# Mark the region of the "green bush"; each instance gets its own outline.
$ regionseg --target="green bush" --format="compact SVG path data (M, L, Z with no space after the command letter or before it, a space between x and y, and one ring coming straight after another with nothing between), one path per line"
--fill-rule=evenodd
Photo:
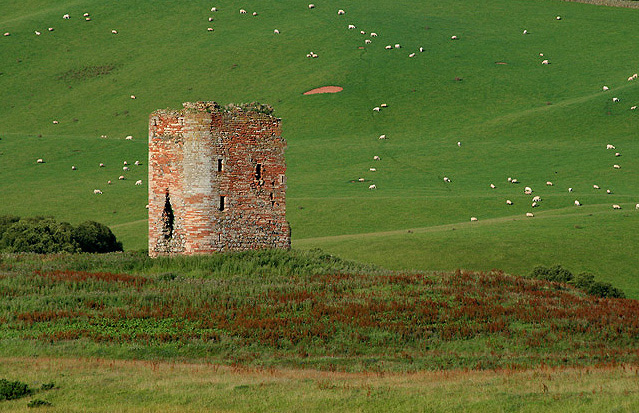
M44 400L38 399L32 399L27 405L27 407L32 408L43 407L53 405L49 402Z
M532 278L554 282L559 282L566 283L570 282L573 278L573 274L568 270L564 268L560 265L556 265L551 267L538 266L534 268L531 274Z
M28 386L28 385L19 381L11 381L4 379L0 379L0 401L5 400L11 400L20 398L31 394L32 390Z
M28 252L41 254L66 252L71 253L81 252L100 253L119 251L123 250L122 245L107 226L93 221L87 221L75 227L68 223L55 221L52 217L21 218L9 216L0 216L0 251L7 252Z

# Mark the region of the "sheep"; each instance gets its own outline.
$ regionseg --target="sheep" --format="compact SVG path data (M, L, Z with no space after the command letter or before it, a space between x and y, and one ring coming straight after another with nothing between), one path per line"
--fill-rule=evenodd
M146 204L145 208L148 209L149 209L149 204Z
M123 165L128 165L128 162L127 161L123 161Z
M622 155L618 152L616 152L615 155L615 157L618 157Z
M381 134L383 135L380 135L378 139L382 139L380 140L386 139L386 135L385 134Z
M614 164L613 167L615 169L619 169L621 168L620 165L616 164Z
M530 212L527 212L526 215L526 217L534 217L534 214Z
M141 164L139 160L138 162L137 160L133 163L137 166L139 166Z
M257 16L259 14L257 12L253 12L252 14L253 16Z
M126 166L125 165L122 169L124 170L122 171L127 171L130 169Z
M134 95L130 95L130 99L135 100L136 98L136 96Z
M377 33L373 32L371 32L370 35L372 37L376 37L378 36Z
M490 186L491 189L495 189L497 187L495 185L491 183Z
M639 202L637 205L636 203L635 209L638 210L639 210Z
M55 120L51 123L58 125L56 124L59 124L59 121Z
M209 32L213 32L214 30L214 28L210 27L208 27L207 30Z
M54 30L54 28L53 27L49 27L48 30L49 32L53 32Z
M379 106L383 108L389 107L388 106L388 104L384 103L383 103Z
M242 9L240 9L239 12L241 14L245 14L247 13L246 10Z
M214 20L213 17L209 17L208 20L210 22L212 22Z
M121 177L120 175L118 179L121 180L125 180L125 178L122 174Z
M479 220L475 217L471 217L470 220L471 222L475 222Z
M639 74L635 73L632 75L633 79L637 79L639 75Z
M378 161L382 159L377 155L376 154L373 158L373 160L377 160Z
M458 141L457 144L458 147L461 147L462 145L461 141Z
M83 15L83 17L89 17L90 14L87 12L86 11Z
M38 36L42 35L41 34L41 32L40 32L36 30L36 31L33 32Z
M628 81L632 81L634 78L631 76L627 78Z
M142 185L142 180L137 180L135 183L135 185Z
M349 24L348 27L349 31L350 30L356 29L356 26L352 24Z
M609 87L604 85L602 88L603 91L608 91L609 89Z
M581 206L582 204L577 200L575 200L574 203L575 206Z
M101 135L100 138L102 139L106 139L107 137L107 135Z
M93 193L96 194L102 194L102 191L98 189L94 189Z
M359 178L358 180L359 182L363 182L366 180L363 178Z
M70 19L70 15L68 14L64 14L63 17L63 19Z
M422 47L420 47L419 50L419 52L423 52L426 50Z
M573 188L571 187L569 187L568 190L569 193L573 192Z
M536 196L534 197L533 197L532 201L535 202L540 202L542 200L540 196Z
M211 12L217 12L217 8L216 7L212 7L211 10Z
M553 183L551 181L547 181L546 184L548 186L553 186Z
M376 185L375 184L371 184L370 186L369 184L369 190L373 190L376 189Z
M43 159L41 158L40 158L36 160L36 163L44 163Z
M396 44L395 43L394 48L398 49L402 47L401 46L398 42L398 44Z
M523 34L525 35L529 33L528 32L525 28L525 30L523 30Z
M541 63L545 65L548 65L549 64L549 60L543 60Z
M370 39L366 39L365 42L365 44L371 44L372 43Z
M410 55L409 53L409 58L411 58L415 57L416 53L411 53Z
M595 184L594 186L593 184L593 188L598 190L599 189L601 188L599 186Z
M507 180L508 182L512 182L512 178L510 177L508 177Z
M310 9L314 9L315 7L315 5L313 4L309 4L308 7Z
M532 191L524 191L524 194L527 195L531 195L532 193Z
M507 205L513 205L513 202L511 200L507 199L506 202Z
M72 166L71 168L72 170L76 170L78 169L74 166Z
M620 101L619 98L615 97L613 97L612 100L614 102L618 102Z
M620 205L617 204L613 204L612 207L614 209L622 209Z
M86 21L91 21L91 18L90 17L86 17L85 20Z
M532 188L527 186L528 187L525 187L524 191L529 192L533 192Z
M340 15L344 15L345 13L345 11L341 9L339 10L338 10L337 14Z
M533 207L531 208L534 208L538 206L538 203L536 202L532 202L531 206Z
M118 33L118 31L116 30L111 30L111 33L115 35L119 34Z
M106 165L104 163L100 163L99 166L99 167L103 167Z
M636 104L635 106L630 107L631 110L636 110L637 108Z
M444 177L443 180L445 182L450 183L451 181L448 177Z
M557 16L556 19L557 20L561 20L562 19L561 16Z
M515 178L514 177L511 181L512 184L517 184L520 182Z
M391 45L387 45L386 47L385 45L385 49L390 50L393 48Z
M361 32L360 30L360 34L365 35L366 33L366 32L362 30Z
M380 107L375 107L374 106L373 111L380 112L381 108L380 110Z
M111 180L108 180L107 183L109 185L111 185L112 181L111 183Z
M452 35L454 36L451 36L451 40L458 40L458 37L456 35Z
M376 168L371 168L373 167L369 168L369 171L372 172L376 172Z
M614 145L610 144L607 144L606 149L616 149Z
M133 137L130 135L129 135L125 137L125 140L133 140Z
M607 189L606 192L608 194L612 194L612 191L609 189Z

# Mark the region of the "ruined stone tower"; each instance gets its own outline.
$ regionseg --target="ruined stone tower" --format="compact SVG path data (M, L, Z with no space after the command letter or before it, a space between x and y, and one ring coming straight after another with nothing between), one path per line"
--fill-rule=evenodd
M280 119L271 116L269 107L257 104L221 107L215 102L184 103L182 110L157 110L150 115L149 134L149 255L199 254L230 250L243 250L265 248L290 248L290 229L285 217L286 167L284 153L287 144L281 137Z

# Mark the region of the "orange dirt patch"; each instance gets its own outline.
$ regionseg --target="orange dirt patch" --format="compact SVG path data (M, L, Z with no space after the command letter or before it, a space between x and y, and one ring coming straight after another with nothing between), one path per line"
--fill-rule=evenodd
M325 87L321 87L310 90L304 93L304 95L308 95L322 93L336 93L340 92L344 89L343 88L338 86L323 86Z
M495 64L502 65L506 65L509 63L503 62L495 62Z

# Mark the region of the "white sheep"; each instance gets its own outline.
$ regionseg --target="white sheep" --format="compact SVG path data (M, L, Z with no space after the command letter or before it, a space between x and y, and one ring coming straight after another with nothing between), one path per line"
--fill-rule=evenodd
M102 191L98 189L94 189L93 193L96 194L102 194Z
M639 202L637 205L636 203L635 209L638 210L639 210Z
M395 43L394 48L398 49L402 47L401 46L400 44L396 44Z
M363 182L366 180L363 178L359 178L358 180L359 182Z
M344 15L345 13L345 11L341 9L339 10L338 10L337 14L340 15Z
M527 186L528 187L525 187L524 191L527 192L533 193L531 192L533 192L532 188Z
M613 167L615 169L619 169L621 168L620 165L616 164L614 164Z
M108 180L107 183L109 185L111 185L112 181L111 183L111 180Z
M130 99L135 100L136 98L136 96L134 95L130 95Z
M614 204L612 205L613 209L622 209L620 205L616 204Z
M458 37L456 35L452 35L454 36L451 36L451 40L458 40Z
M348 27L349 31L350 30L356 29L356 26L352 24L349 24Z
M71 168L72 170L76 170L78 169L74 166L72 166Z
M371 44L371 40L370 39L366 39L365 42L365 44Z
M381 134L383 135L380 135L378 139L386 139L386 135L385 134Z
M471 222L475 222L479 220L475 217L471 217L470 220Z
M63 17L63 19L70 19L70 15L68 14L64 14Z
M376 37L378 36L377 33L373 32L371 32L370 35L372 37Z
M121 180L125 180L125 178L122 174L121 177L120 175L118 179Z
M561 16L557 16L556 19L557 20L561 20L562 19Z
M536 202L532 202L531 206L533 207L531 208L534 208L538 206L538 203Z
M614 145L610 144L607 144L606 149L616 149Z
M104 163L100 163L99 166L99 167L103 167L106 165Z
M41 34L41 32L40 32L36 30L36 31L33 32L38 36L42 35Z
M241 14L245 14L247 13L246 10L242 9L240 9L239 12Z
M525 30L523 30L523 34L526 35L524 34L528 34L528 32L525 28Z
M309 3L308 8L311 9L315 8L315 5L314 4L310 4Z
M365 35L366 33L366 32L362 30L361 32L360 30L360 34Z
M571 192L573 192L573 188L571 187L569 187L568 190L569 194Z
M534 217L534 214L530 212L527 212L526 215L526 217Z
M133 137L130 135L129 135L125 137L125 140L133 140Z
M116 30L111 30L111 33L114 34L118 34L118 31Z
M142 185L142 180L137 180L135 183L135 185Z
M123 165L128 165L128 162L127 161L123 161Z
M542 200L540 196L536 196L534 197L533 197L532 201L535 202L540 202Z
M378 161L382 159L377 155L376 154L373 158L373 160L377 160Z
M514 177L511 181L512 184L516 184L520 182L515 178Z
M594 186L593 184L593 188L598 190L599 189L601 188L599 186L595 184Z
M380 112L381 108L380 110L380 107L375 107L374 106L373 111Z
M543 60L541 63L545 65L548 65L549 64L549 60Z
M388 106L388 104L384 103L383 103L379 106L383 108L389 107Z
M602 88L603 91L608 91L609 89L609 87L604 85Z
M612 100L614 102L618 102L620 101L619 98L615 97L613 97Z
M207 30L209 32L213 32L214 30L214 28L210 27L208 27Z
M370 186L369 184L369 190L373 190L376 189L376 185L375 184L371 184Z
M140 165L140 161L137 161L137 160L133 163L137 166L138 165Z
M630 107L631 110L636 110L637 108L636 104L635 106Z
M548 186L553 186L553 183L551 181L547 181L546 184Z
M5 32L4 35L4 36L8 36L6 37L10 36L10 33L9 32Z
M446 182L450 183L451 181L448 177L444 177L443 180L445 182Z
M507 201L506 199L506 204L509 205L513 205L513 202L512 201L508 199Z
M124 166L122 169L124 170L122 171L128 171L129 170L128 166Z
M369 171L374 172L376 172L376 168L371 168L373 167L369 168Z
M209 17L208 20L210 22L212 22L214 20L213 17Z
M607 189L606 192L608 194L612 194L612 191L609 189Z
M391 45L387 45L386 47L385 45L385 49L390 50L393 48Z
M615 155L617 157L621 156L622 155L618 152L616 152Z
M56 124L59 124L59 121L55 120L51 123L58 125Z
M409 58L411 58L415 57L416 53L411 53L410 55L409 53Z
M577 200L575 200L574 203L575 206L581 206L582 204Z
M44 163L43 159L42 158L38 158L36 162L39 163Z
M512 182L512 178L510 177L508 177L507 180L508 182Z
M49 27L48 30L49 32L53 32L54 30L54 28L53 27Z
M461 141L458 141L457 144L458 147L461 147L462 145Z
M422 47L420 47L419 50L419 52L423 52L426 50Z
M490 186L491 189L495 189L497 187L495 185L491 183Z
M259 14L257 12L253 12L252 14L253 16L257 16Z
M216 7L212 7L211 10L212 12L216 12L217 10L217 8Z

